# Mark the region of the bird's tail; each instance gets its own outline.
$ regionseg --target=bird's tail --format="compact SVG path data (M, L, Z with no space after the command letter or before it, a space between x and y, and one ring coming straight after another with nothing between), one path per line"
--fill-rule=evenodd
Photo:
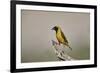
M72 48L68 45L70 44L65 44L65 46L66 46L72 50Z
M72 49L68 44L67 46L72 50Z

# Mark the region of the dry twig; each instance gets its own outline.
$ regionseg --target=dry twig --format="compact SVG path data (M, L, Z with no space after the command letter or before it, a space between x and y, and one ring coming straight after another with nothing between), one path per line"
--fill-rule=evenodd
M58 45L58 43L53 40L52 39L52 44L54 48L55 54L56 54L58 59L64 61L65 61L68 60L66 61L74 60L72 57L67 54L65 54L65 53L62 46Z

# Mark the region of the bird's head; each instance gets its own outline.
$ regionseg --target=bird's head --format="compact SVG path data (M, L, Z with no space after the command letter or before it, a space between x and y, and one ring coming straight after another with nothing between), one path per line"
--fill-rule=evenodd
M57 31L60 27L59 26L55 26L51 29Z

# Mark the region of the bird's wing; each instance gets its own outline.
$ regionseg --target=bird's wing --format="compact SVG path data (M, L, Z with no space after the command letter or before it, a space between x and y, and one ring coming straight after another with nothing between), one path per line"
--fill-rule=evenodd
M68 43L68 41L65 36L63 32L61 30L61 34L64 39L65 42Z

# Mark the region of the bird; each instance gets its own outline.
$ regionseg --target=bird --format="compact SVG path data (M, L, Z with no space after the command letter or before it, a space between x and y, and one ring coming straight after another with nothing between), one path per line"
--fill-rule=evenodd
M66 46L72 50L72 49L69 44L69 43L61 29L60 26L55 26L51 29L54 30L56 33L56 37L58 41L59 45L62 44L65 46Z

